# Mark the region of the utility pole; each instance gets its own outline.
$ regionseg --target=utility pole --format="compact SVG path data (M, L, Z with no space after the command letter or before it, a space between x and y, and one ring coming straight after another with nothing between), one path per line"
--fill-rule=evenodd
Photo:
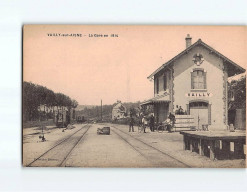
M102 120L102 98L101 100L101 122Z

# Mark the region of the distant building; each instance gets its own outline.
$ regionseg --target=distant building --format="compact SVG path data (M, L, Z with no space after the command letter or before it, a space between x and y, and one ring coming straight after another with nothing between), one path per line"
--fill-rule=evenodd
M148 78L154 80L154 97L142 103L141 106L153 106L156 122L161 122L167 119L169 112L176 114L180 108L185 113L194 117L195 125L202 129L202 125L208 125L210 129L226 129L228 124L228 95L227 78L235 75L244 73L245 69L241 67L205 43L200 39L193 44L191 42L192 38L188 34L185 39L186 41L186 49L164 64L152 73Z
M112 112L112 120L117 120L123 118L125 118L126 112L126 107L122 105L124 104L121 103L121 101L116 101L118 102L114 104Z

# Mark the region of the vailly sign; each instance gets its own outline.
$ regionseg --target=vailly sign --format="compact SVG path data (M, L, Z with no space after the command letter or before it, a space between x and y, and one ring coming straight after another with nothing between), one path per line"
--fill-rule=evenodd
M189 92L191 93L186 93L185 96L188 97L212 97L212 93L204 92Z

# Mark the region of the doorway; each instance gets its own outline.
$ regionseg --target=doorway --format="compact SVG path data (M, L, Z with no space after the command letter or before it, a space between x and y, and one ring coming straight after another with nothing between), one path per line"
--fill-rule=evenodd
M207 125L209 124L208 115L208 103L206 102L198 101L194 101L189 104L190 112L190 116L191 114L194 118L194 126L199 129L202 129L202 125Z
M161 102L163 103L159 103L155 104L156 114L158 124L159 123L161 123L165 121L166 120L169 113L169 103L164 102L166 103Z

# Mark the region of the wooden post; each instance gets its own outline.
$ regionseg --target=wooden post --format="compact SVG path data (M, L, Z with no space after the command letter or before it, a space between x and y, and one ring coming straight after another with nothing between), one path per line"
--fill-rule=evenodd
M186 150L190 150L190 138L186 135L184 135L184 149Z
M62 127L64 127L64 119L63 106L62 107Z
M190 138L189 141L190 147L190 151L193 152L193 138Z
M186 135L183 135L183 149L186 150L187 150L187 146L186 148L187 143L185 142L187 142L187 138Z
M196 138L198 139L195 139L195 150L198 154L199 152L200 139Z
M214 140L210 140L209 144L210 146L210 159L214 160L215 158L215 141Z
M101 100L101 122L102 120L102 98Z
M204 153L203 140L201 139L199 139L199 153L200 155L204 155Z

